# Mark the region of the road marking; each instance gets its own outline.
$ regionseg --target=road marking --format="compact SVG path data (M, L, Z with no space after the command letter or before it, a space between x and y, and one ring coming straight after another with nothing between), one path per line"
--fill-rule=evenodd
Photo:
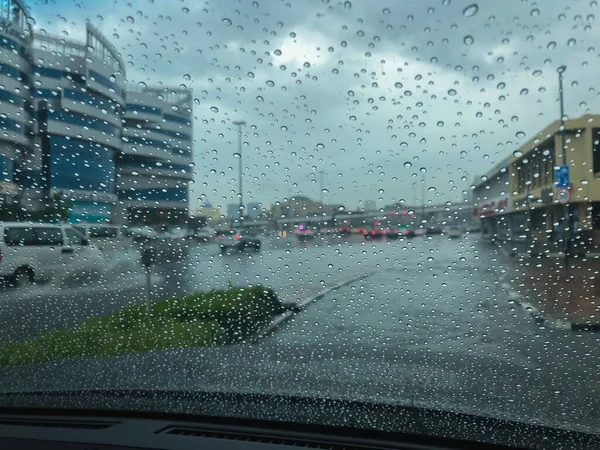
M284 312L271 321L267 326L257 332L249 341L251 343L256 343L264 338L290 319L295 315L304 310L309 305L320 299L326 295L340 288L369 277L373 275L384 271L393 270L393 268L392 267L380 270L374 270L338 283L336 285L328 287L311 297L302 302L299 302L294 305L292 310Z

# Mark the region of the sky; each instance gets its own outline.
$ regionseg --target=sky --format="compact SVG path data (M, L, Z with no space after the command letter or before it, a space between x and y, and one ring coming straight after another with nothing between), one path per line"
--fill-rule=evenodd
M459 202L475 180L554 120L559 119L557 66L565 65L565 112L569 118L600 111L596 78L600 70L599 12L596 0L537 2L517 0L488 1L432 0L428 1L240 0L137 0L108 2L60 0L26 2L36 22L36 31L84 40L87 19L109 38L127 63L127 82L193 88L195 179L190 191L192 208L207 201L224 209L228 203L237 203L237 129L231 122L243 119L244 202L260 202L266 207L297 194L319 199L321 191L319 171L323 171L324 201L356 208L373 199L379 207L400 201L410 204L429 203Z

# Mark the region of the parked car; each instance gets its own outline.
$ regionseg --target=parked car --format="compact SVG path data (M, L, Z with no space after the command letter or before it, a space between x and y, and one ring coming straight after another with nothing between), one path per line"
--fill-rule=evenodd
M86 227L88 231L88 238L100 238L104 239L111 238L117 238L121 235L119 227L115 225L107 224L94 224Z
M72 224L71 226L79 232L85 237L88 238L90 237L89 233L89 229L87 224L77 223L79 224Z
M18 286L34 282L39 279L48 279L60 275L92 268L97 269L101 267L103 260L102 252L95 246L79 231L74 226L55 224L39 224L20 222L0 222L0 277L7 279L14 285Z
M462 237L463 234L461 228L457 226L450 226L446 229L446 233L448 237L448 238L453 239Z
M261 247L261 242L258 237L248 232L242 232L240 233L230 234L222 236L219 243L220 252L223 254L230 253L234 251L239 252L251 250L258 252Z

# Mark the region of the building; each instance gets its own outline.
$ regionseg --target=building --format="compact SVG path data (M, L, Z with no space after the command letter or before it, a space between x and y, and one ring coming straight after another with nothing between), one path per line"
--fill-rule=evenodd
M496 165L475 184L472 193L472 217L476 220L478 217L481 221L481 226L482 234L487 237L493 237L501 239L509 239L512 233L513 223L509 219L512 209L512 202L510 192L509 162L510 158L507 157Z
M0 11L1 28L0 33L0 84L2 88L0 92L0 102L3 114L0 120L0 127L2 131L0 135L0 193L4 198L17 201L18 193L18 186L16 182L19 161L30 157L33 150L31 127L33 115L32 100L30 88L31 80L32 59L30 49L33 33L33 29L27 18L27 9L20 0L4 1L3 7Z
M220 208L214 206L210 203L204 203L200 208L196 208L195 212L195 216L201 217L205 217L209 223L218 223L221 219L221 213Z
M117 163L117 191L121 211L116 217L127 218L128 223L139 223L182 222L187 220L189 199L188 186L193 177L192 132L192 96L190 90L177 88L145 88L127 92L124 118L123 137L123 148Z
M34 34L30 51L32 62L32 91L34 115L33 128L33 146L30 158L21 159L21 172L17 183L22 187L25 204L34 208L49 198L59 196L71 202L71 215L69 220L73 222L110 222L112 209L118 200L115 192L116 160L121 150L121 120L125 104L124 75L124 65L115 48L89 23L86 32L87 38L85 43L69 41L63 38Z
M571 186L567 190L569 194L569 216L567 222L563 221L564 206L558 202L558 190L554 184L554 169L562 164L563 156L560 127L560 121L555 121L526 142L498 167L503 176L496 184L491 176L475 188L474 197L478 209L473 211L482 218L482 225L502 223L501 238L530 239L532 244L543 246L555 241L560 228L576 229L589 242L598 245L600 241L600 136L600 115L586 115L565 121L566 162L570 169ZM492 193L486 199L485 191ZM494 192L502 195L499 199ZM505 188L499 189L501 183ZM504 164L507 170L502 171Z
M245 216L253 220L257 219L261 214L262 212L262 207L261 203L251 202L246 205Z
M336 204L324 204L301 195L297 195L287 200L271 205L271 211L274 218L279 218L283 217L290 218L298 218L323 215L330 216L336 211L338 211L344 206Z
M364 210L367 212L377 211L377 205L376 201L372 200L366 200L364 203Z
M235 203L237 204L228 204L227 207L227 215L230 220L232 220L239 219L240 215L240 207L239 203Z
M126 69L118 52L102 34L88 23L84 43L34 32L24 4L19 0L3 0L0 11L0 104L3 114L0 120L0 207L8 201L32 212L46 208L50 199L62 198L70 204L70 222L179 221L188 217L188 184L192 177L191 91L160 88L129 92L124 83Z

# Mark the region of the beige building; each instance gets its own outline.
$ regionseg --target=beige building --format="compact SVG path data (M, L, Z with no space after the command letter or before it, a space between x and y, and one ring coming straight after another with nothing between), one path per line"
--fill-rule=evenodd
M204 206L200 208L196 208L195 212L195 216L199 216L206 217L208 222L219 222L221 219L221 215L220 208L209 206Z
M336 211L340 209L341 205L333 204L322 204L307 197L298 195L288 200L271 205L271 212L274 218L288 217L289 218L300 218L304 217L325 215L330 216Z
M556 120L536 134L493 170L489 177L476 186L474 193L474 214L481 218L484 233L488 230L500 237L531 239L536 243L553 242L563 225L564 206L559 202L559 190L554 183L554 169L563 164L563 148L561 142L560 121ZM566 163L570 169L571 184L564 197L569 205L569 228L578 230L584 238L593 241L597 246L600 242L600 115L585 115L578 118L567 120L565 124L565 139ZM497 207L502 199L502 208Z

